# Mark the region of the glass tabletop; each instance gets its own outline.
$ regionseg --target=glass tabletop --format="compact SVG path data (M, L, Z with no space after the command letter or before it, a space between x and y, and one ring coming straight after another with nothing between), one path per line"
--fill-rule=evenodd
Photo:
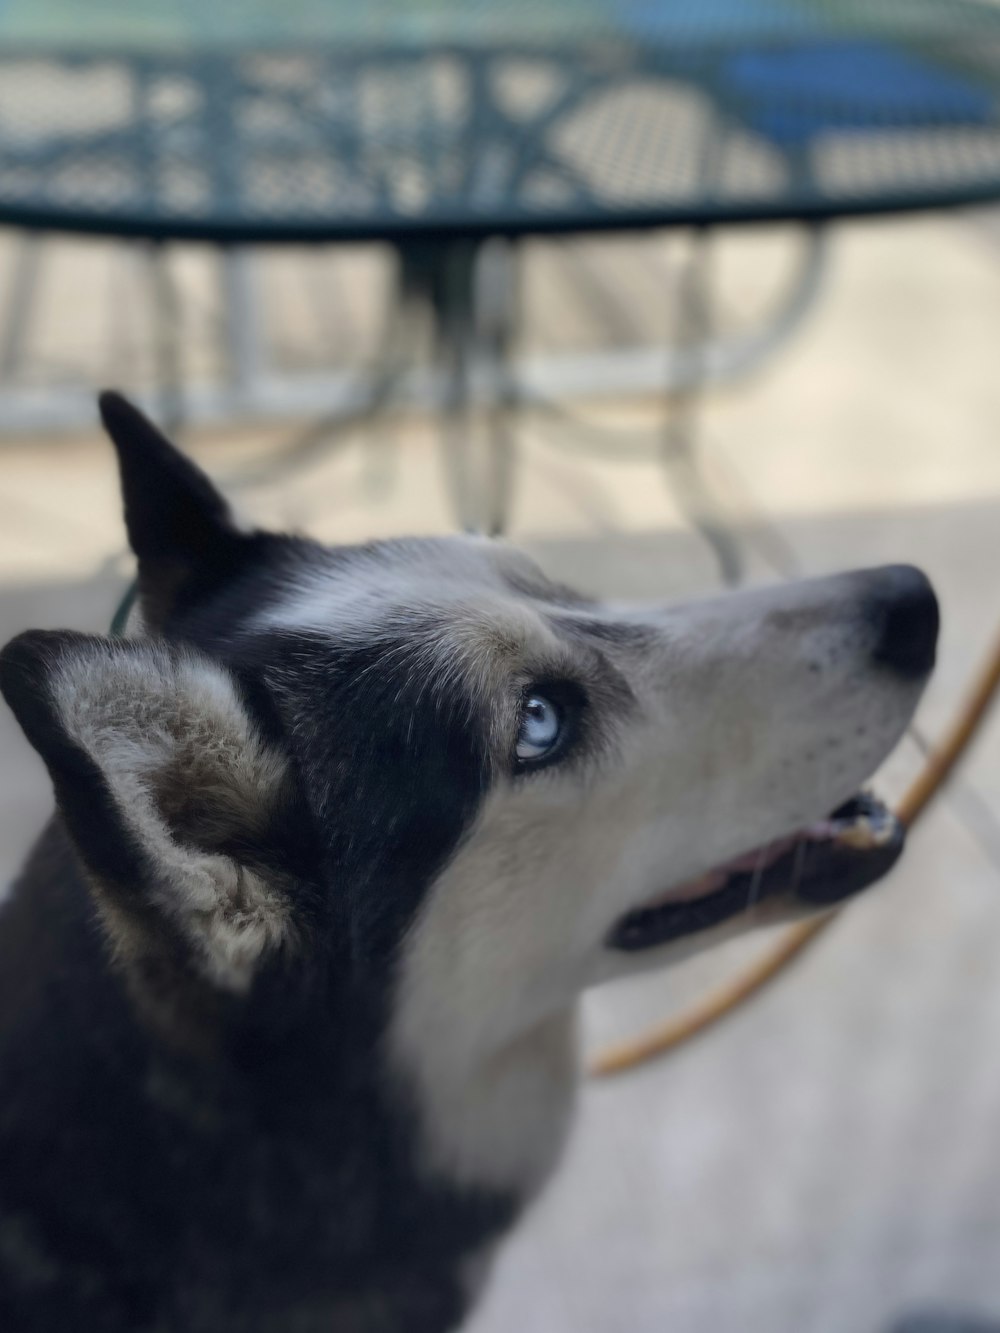
M31 227L223 242L510 235L770 219L802 219L951 205L1000 198L1000 3L990 0L373 0L91 0L0 0L0 222Z

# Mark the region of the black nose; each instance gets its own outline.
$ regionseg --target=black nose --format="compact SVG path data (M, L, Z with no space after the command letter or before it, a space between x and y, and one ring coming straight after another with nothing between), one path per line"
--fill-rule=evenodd
M875 571L866 606L866 614L875 629L873 656L876 662L907 678L918 678L930 672L934 665L939 623L938 600L927 577L915 567L900 564Z

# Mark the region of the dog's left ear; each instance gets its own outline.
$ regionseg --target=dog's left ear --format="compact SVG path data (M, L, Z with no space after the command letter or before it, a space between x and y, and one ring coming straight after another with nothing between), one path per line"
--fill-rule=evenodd
M101 418L118 455L126 525L131 546L138 559L140 597L146 629L158 632L179 604L193 601L236 573L248 557L254 539L238 530L229 507L207 476L169 441L133 404L117 392L107 391L99 396Z
M68 632L29 631L10 642L0 655L0 688L29 739L48 766L61 812L85 869L113 949L141 986L162 985L165 977L197 977L215 993L243 994L267 956L289 950L296 936L290 878L274 850L291 801L291 777L285 755L260 735L231 675L205 657L151 640L112 640Z

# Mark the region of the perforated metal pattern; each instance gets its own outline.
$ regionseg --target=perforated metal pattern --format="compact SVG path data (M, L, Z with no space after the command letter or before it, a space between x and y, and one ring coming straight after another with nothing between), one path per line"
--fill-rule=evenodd
M456 4L224 3L208 6L106 0L82 9L63 0L10 0L0 11L0 221L105 232L252 240L578 230L697 221L826 216L964 202L1000 196L1000 7L985 3L808 3L804 0L599 0Z

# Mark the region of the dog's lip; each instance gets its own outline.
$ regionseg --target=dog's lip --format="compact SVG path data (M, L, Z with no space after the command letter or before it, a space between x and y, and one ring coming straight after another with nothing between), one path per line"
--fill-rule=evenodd
M898 818L870 793L862 793L837 808L828 818L809 824L796 833L751 850L649 900L619 918L606 939L610 948L636 952L713 926L766 898L785 896L815 907L831 906L877 881L892 867L902 850L906 831Z

